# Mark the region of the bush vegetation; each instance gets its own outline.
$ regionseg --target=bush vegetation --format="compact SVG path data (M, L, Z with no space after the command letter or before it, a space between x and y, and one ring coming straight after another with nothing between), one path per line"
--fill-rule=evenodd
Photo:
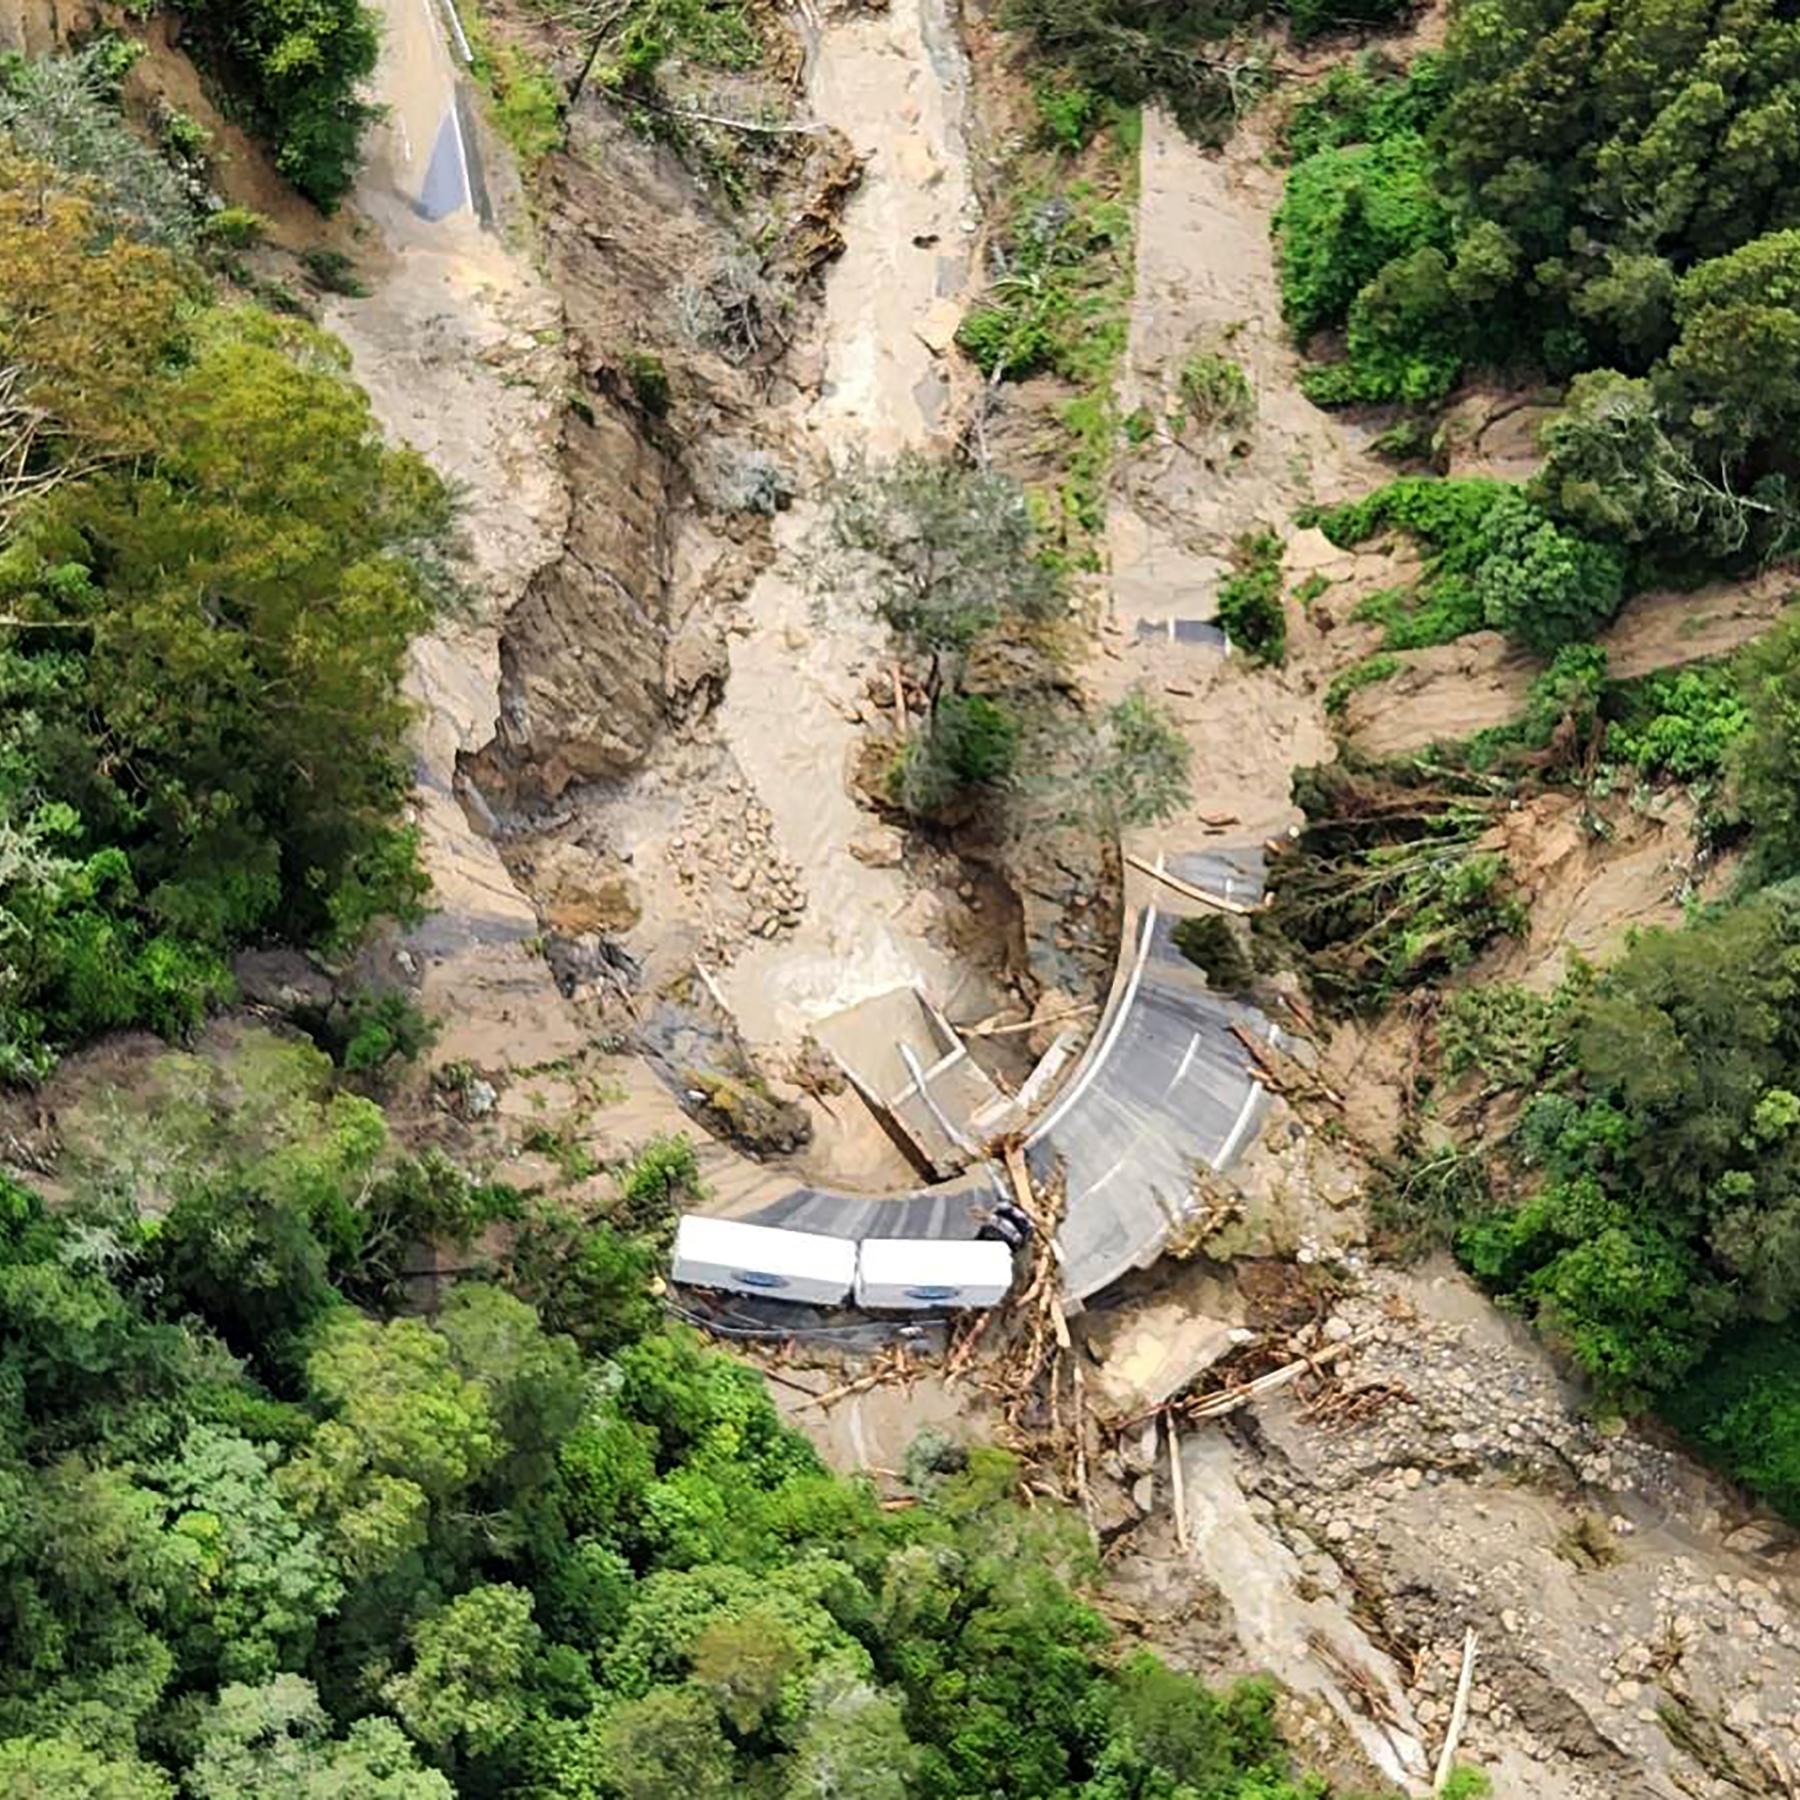
M1177 381L1183 410L1174 427L1177 432L1184 430L1188 420L1233 434L1243 434L1254 422L1257 410L1255 395L1242 366L1223 354L1207 350L1196 350L1183 361Z
M1269 875L1270 906L1258 923L1300 956L1315 991L1324 1004L1346 1012L1374 1012L1408 989L1441 981L1464 968L1497 937L1519 933L1526 920L1505 854L1487 836L1504 798L1488 780L1422 758L1380 763L1345 747L1335 762L1296 771L1293 790L1306 822L1275 856Z
M1027 495L1009 476L909 450L888 462L856 460L837 473L813 548L812 574L819 602L849 601L875 614L923 666L929 717L899 747L889 775L889 795L898 805L926 817L984 805L1106 831L1171 816L1187 798L1187 745L1167 718L1140 695L1131 695L1092 720L1071 702L1056 638L1069 609L1066 575L1044 548Z
M1623 682L1607 681L1602 653L1579 645L1560 653L1516 725L1398 769L1344 762L1306 773L1297 786L1308 825L1271 874L1275 924L1305 952L1320 997L1342 1006L1376 1005L1419 972L1418 949L1437 950L1447 923L1463 933L1452 963L1478 944L1483 910L1446 913L1443 887L1481 862L1484 823L1509 802L1510 784L1456 768L1504 767L1509 754L1565 739L1576 762L1694 786L1715 819L1748 829L1751 853L1739 894L1677 928L1642 932L1604 972L1577 961L1552 995L1494 986L1448 994L1438 1018L1442 1074L1518 1100L1517 1123L1493 1145L1418 1144L1382 1181L1376 1212L1395 1242L1448 1237L1469 1269L1558 1343L1615 1408L1656 1408L1740 1480L1783 1509L1800 1508L1800 1369L1793 1328L1800 1311L1800 1047L1794 989L1800 963L1800 845L1790 828L1797 788L1793 726L1800 625L1790 619L1737 659ZM1409 868L1434 883L1431 905L1405 885Z
M1286 619L1283 595L1283 547L1281 539L1271 531L1260 530L1240 536L1233 549L1234 572L1219 584L1216 618L1232 645L1245 653L1253 662L1278 665L1285 659Z
M778 1416L756 1373L663 1322L648 1289L655 1259L628 1230L469 1183L450 1165L397 1158L370 1103L334 1092L318 1054L254 1035L228 1069L171 1057L160 1103L94 1120L89 1155L53 1213L22 1187L0 1180L0 1482L8 1523L0 1598L0 1785L8 1794L158 1800L336 1794L418 1800L557 1794L560 1800L946 1800L1002 1790L1014 1800L1110 1800L1125 1794L1204 1793L1215 1800L1323 1800L1326 1785L1290 1769L1267 1683L1211 1691L1140 1650L1124 1650L1076 1588L1094 1569L1078 1520L1017 1502L1020 1468L997 1449L946 1449L917 1461L913 1506L885 1509L868 1483L837 1478ZM404 1253L420 1239L458 1247L464 1262L496 1211L512 1218L512 1253L442 1295L431 1321L395 1311Z
M1061 70L1068 85L1134 108L1155 102L1166 107L1184 131L1204 143L1220 143L1237 118L1267 87L1263 62L1240 41L1269 15L1285 17L1295 37L1304 40L1337 28L1398 23L1413 10L1406 0L1258 0L1183 0L1171 7L1152 0L1007 0L1002 22L1028 33L1045 60Z
M1615 615L1627 592L1626 560L1620 549L1592 540L1551 519L1519 486L1485 478L1402 477L1354 502L1301 515L1340 547L1352 547L1392 530L1412 537L1428 555L1423 575L1407 589L1387 591L1361 603L1357 616L1382 622L1388 650L1414 649L1445 642L1476 628L1498 629L1525 648L1547 656L1566 645L1587 641Z
M530 171L565 143L565 95L553 71L531 52L499 35L490 25L474 0L464 0L463 14L474 61L474 72L491 96L490 118L524 170Z
M1207 976L1209 985L1221 991L1234 994L1246 991L1254 982L1255 972L1251 956L1230 921L1220 913L1180 919L1173 928L1172 939L1180 953Z
M350 191L358 169L363 135L377 111L362 95L376 64L380 39L378 16L360 0L198 0L184 9L186 19L275 151L277 168L324 211L333 212Z

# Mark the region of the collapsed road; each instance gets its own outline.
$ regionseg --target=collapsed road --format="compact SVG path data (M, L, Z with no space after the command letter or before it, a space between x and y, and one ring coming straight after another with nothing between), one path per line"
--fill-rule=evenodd
M1225 1176L1255 1138L1269 1101L1243 1037L1281 1045L1280 1029L1255 1009L1217 994L1172 941L1180 917L1207 910L1204 903L1175 898L1149 875L1128 881L1128 929L1107 1005L1089 1046L1026 1137L1028 1159L1039 1182L1060 1169L1067 1200L1059 1241L1066 1301L1078 1307L1133 1269L1151 1264L1192 1208L1197 1171ZM487 213L466 115L465 47L450 0L386 0L387 30L378 80L387 115L370 170L410 215L404 233L435 232L449 246ZM848 1239L971 1239L1006 1190L1003 1170L983 1163L946 1182L881 1196L846 1193L782 1177L758 1186L756 1203L736 1215L751 1223ZM1178 854L1156 864L1234 911L1255 903L1261 893L1261 848Z

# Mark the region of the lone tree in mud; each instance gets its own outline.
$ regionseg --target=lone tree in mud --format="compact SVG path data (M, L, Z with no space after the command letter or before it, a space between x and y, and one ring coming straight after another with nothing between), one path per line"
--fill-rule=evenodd
M927 725L901 746L888 776L889 794L906 811L925 816L983 800L1001 803L1016 823L1082 825L1109 832L1167 818L1187 797L1188 747L1171 722L1142 696L1132 695L1094 720L1064 665L1059 630L1070 609L1064 575L1041 551L1026 491L1005 474L910 450L883 464L859 457L840 472L827 492L825 513L813 544L812 578L819 600L855 603L879 618L926 668Z
M815 572L821 595L852 596L884 622L912 650L930 659L927 690L935 710L942 695L959 687L966 657L979 639L1005 622L1051 621L1067 613L1063 577L1036 554L1036 532L1024 490L1000 473L908 450L885 464L858 457L841 471L831 486Z

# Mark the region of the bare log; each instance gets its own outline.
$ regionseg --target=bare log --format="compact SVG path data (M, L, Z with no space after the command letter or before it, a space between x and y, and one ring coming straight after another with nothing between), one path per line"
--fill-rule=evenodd
M1467 1719L1477 1648L1477 1634L1473 1628L1466 1630L1460 1674L1445 1738L1436 1767L1432 1790L1434 1796L1443 1794L1454 1767L1455 1755Z
M1191 1554L1191 1546L1188 1534L1185 1501L1185 1480L1181 1461L1179 1433L1175 1415L1172 1411L1165 1415L1172 1495L1177 1543L1184 1554Z
M1252 916L1259 908L1232 901L1213 894L1166 871L1134 853L1127 853L1124 860L1132 867L1161 882L1188 899L1237 916Z
M1199 1420L1227 1416L1256 1400L1289 1385L1305 1373L1322 1368L1372 1337L1374 1328L1368 1328L1337 1343L1328 1345L1315 1353L1298 1359L1253 1380L1204 1397L1185 1408L1190 1419Z

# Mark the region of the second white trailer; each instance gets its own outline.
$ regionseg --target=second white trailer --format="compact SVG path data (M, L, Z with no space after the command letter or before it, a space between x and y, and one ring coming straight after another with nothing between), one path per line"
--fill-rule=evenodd
M918 1310L934 1308L985 1308L1001 1303L1013 1281L1013 1253L1005 1243L985 1240L864 1239L859 1247L855 1287L857 1305L878 1310Z

